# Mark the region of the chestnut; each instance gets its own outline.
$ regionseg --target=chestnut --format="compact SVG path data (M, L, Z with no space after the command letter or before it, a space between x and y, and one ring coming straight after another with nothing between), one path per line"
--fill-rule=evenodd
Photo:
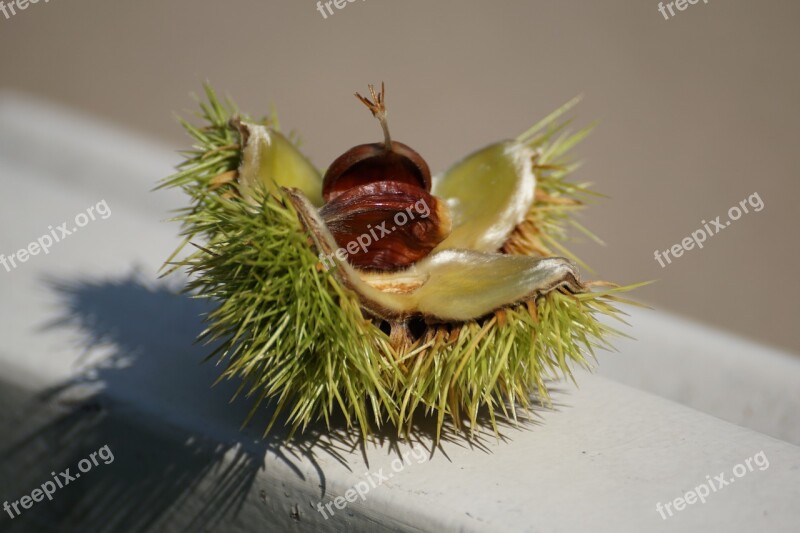
M384 143L361 144L352 148L340 156L330 165L323 179L323 199L327 202L351 188L388 179L417 186L430 193L431 188L431 174L427 164L420 154L405 144L397 141L391 141L389 150Z
M349 252L349 261L353 266L365 270L391 271L407 267L426 256L449 234L451 225L446 205L430 194L432 180L429 166L420 154L405 144L392 140L389 132L385 102L385 88L383 84L379 93L370 85L371 100L356 93L356 97L367 106L380 123L384 134L384 142L358 145L338 157L330 166L324 176L322 190L325 203L320 213L338 245Z
M323 199L327 202L351 188L378 181L389 180L412 184L430 192L432 180L429 166L420 154L404 143L393 141L389 132L385 102L385 87L383 83L380 92L376 92L374 86L369 85L372 101L356 93L357 98L364 103L381 124L384 135L384 142L358 145L345 152L330 165L323 178Z
M377 181L352 188L336 197L321 208L320 215L337 243L348 252L348 262L357 268L364 270L391 271L407 267L425 257L450 233L450 219L444 203L416 185L397 181Z

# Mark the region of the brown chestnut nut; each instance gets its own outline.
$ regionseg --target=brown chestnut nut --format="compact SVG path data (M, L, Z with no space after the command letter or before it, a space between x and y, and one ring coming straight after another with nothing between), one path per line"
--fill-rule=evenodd
M357 98L368 107L381 124L384 134L384 142L360 145L350 149L332 163L323 179L323 197L326 203L319 212L338 245L345 251L349 263L363 270L391 271L407 267L428 255L450 232L451 222L446 204L431 195L431 175L428 165L420 155L407 145L392 140L389 132L385 104L385 88L382 83L380 93L370 84L371 101L356 93Z
M351 188L383 180L389 180L411 184L422 188L428 193L431 189L431 174L427 164L420 154L405 144L391 140L388 149L385 143L362 144L352 148L340 156L330 165L323 179L323 199L329 201Z
M407 267L426 256L450 233L450 219L446 205L417 185L395 181L377 181L352 188L336 197L321 208L320 214L337 243L347 254L347 261L357 268L364 270L391 271Z
M392 141L388 126L387 115L385 104L385 87L382 83L381 92L376 92L373 85L369 85L372 101L356 93L357 98L364 103L381 124L384 135L384 143L363 144L352 148L340 156L330 165L323 179L323 198L327 202L351 188L379 181L393 181L413 184L427 192L431 190L431 173L428 165L421 155L404 143Z

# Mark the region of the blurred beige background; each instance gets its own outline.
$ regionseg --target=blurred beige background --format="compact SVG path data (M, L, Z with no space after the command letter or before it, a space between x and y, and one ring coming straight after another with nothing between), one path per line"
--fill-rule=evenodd
M798 139L800 80L798 66L800 5L795 1L709 0L664 21L654 0L563 1L389 0L355 1L325 20L312 0L254 1L56 1L34 4L7 20L0 14L0 88L32 93L161 140L167 148L184 148L187 142L172 113L193 109L190 97L206 79L233 96L243 110L259 115L275 103L284 126L300 131L306 151L320 167L352 145L381 138L378 127L351 94L372 82L386 81L394 136L418 149L438 171L468 152L496 139L513 136L579 92L586 95L576 114L580 124L599 119L601 125L578 150L585 163L577 178L591 181L611 198L588 210L581 221L606 240L605 248L589 243L573 247L604 278L624 282L660 279L637 295L653 305L800 353L797 303L800 291L794 277L798 258ZM665 250L713 218L756 191L766 204L763 210L746 216L663 270L653 258L654 249ZM4 192L2 206L9 209L13 191Z

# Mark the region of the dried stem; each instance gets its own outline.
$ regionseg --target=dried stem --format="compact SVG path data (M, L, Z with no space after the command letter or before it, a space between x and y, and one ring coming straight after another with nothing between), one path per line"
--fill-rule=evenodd
M385 85L382 81L380 93L376 92L374 85L369 85L368 87L372 100L366 98L357 92L355 95L372 113L379 121L383 130L384 136L384 143L387 150L391 150L391 138L388 126L387 113L385 105Z

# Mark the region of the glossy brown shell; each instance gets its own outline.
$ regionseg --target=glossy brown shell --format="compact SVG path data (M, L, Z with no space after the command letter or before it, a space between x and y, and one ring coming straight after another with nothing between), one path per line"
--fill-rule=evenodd
M422 188L426 193L431 191L431 176L429 167L420 154L405 144L393 140L391 150L387 150L383 143L362 144L352 148L340 156L330 165L323 179L323 199L328 202L352 188L381 181L390 181L410 184Z
M391 181L380 181L354 187L334 198L320 210L320 215L339 246L347 252L347 262L362 270L393 271L407 267L426 256L446 237L450 229L450 222L447 210L436 198L415 184Z

